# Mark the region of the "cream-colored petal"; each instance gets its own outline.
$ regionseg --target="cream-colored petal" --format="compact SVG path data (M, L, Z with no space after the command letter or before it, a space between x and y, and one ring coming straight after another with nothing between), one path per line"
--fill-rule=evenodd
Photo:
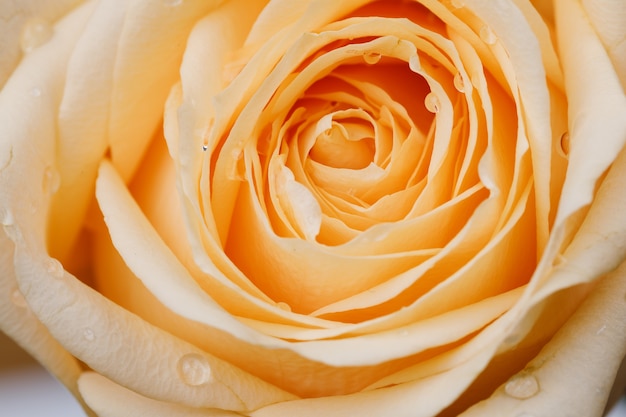
M0 204L0 222L4 229L0 234L2 261L0 265L2 272L0 293L3 298L0 319L0 327L52 372L77 395L76 380L81 366L49 333L29 308L27 299L22 298L13 264L13 251L16 244L21 245L36 240L39 249L43 251L47 206L55 183L54 164L55 118L62 90L65 65L76 39L82 30L92 7L88 4L78 8L55 24L53 37L25 56L4 86L0 94ZM48 71L37 71L45 67Z
M101 417L169 417L173 416L180 417L229 417L242 416L242 414L218 409L194 408L174 403L157 400L143 396L108 379L94 372L84 372L78 381L80 391L88 405Z
M52 255L65 261L76 240L76 236L82 227L87 207L91 203L96 172L98 165L109 145L108 131L110 96L113 83L113 75L110 69L115 61L120 34L129 3L121 1L111 1L98 3L72 53L65 76L65 87L58 117L57 165L61 182L58 192L52 202L49 226L49 234L54 238L49 241L49 250ZM99 52L94 54L95 44Z
M568 106L569 149L569 164L556 219L557 224L581 208L592 202L595 188L598 180L615 158L626 142L626 120L623 116L626 112L626 97L607 53L590 24L579 1L557 0L555 9L557 25L557 37L565 78L565 82Z
M603 412L619 366L626 354L626 304L623 297L626 292L626 262L616 270L600 280L588 298L567 323L530 363L518 374L513 376L488 399L474 406L464 413L463 417L484 417L508 415L558 416L600 416Z
M22 1L5 1L0 3L0 52L0 89L18 64L26 49L28 52L34 44L47 41L49 29L46 25L51 25L82 2L81 0L61 0L52 2L45 0L26 0ZM43 37L30 41L22 36L28 32L43 34Z
M582 0L582 4L596 32L599 36L607 51L615 67L623 89L626 91L626 7L620 2L616 0Z
M569 245L558 258L553 261L554 267L553 273L545 279L540 281L543 285L537 290L537 297L541 298L569 286L590 282L607 273L618 266L626 256L626 196L623 191L626 185L626 150L622 150L599 187L593 202L583 222ZM565 231L570 224L566 223L557 228L558 233Z
M28 303L19 289L15 279L13 261L14 245L4 233L0 232L0 287L0 330L9 336L46 368L57 378L80 400L80 396L78 392L77 381L82 370L77 360L56 340L52 336L46 328L31 311Z
M250 410L285 398L278 389L191 345L152 325L110 301L82 283L64 270L60 264L40 253L34 248L23 245L16 248L16 272L20 289L34 312L53 335L69 351L95 371L143 395L192 407L220 408L239 411ZM155 378L159 380L159 384L154 383Z
M186 40L194 24L203 16L220 6L223 0L189 1L171 2L137 1L130 4L119 39L116 58L112 65L114 85L110 95L110 117L108 126L112 158L125 179L129 179L163 115L163 106L171 87L178 78Z
M493 32L506 51L519 91L520 102L518 105L524 110L520 122L524 124L529 140L533 163L533 171L535 182L538 249L540 253L548 241L550 204L550 168L552 147L551 142L550 103L542 54L540 45L523 13L512 2L480 0L467 0L466 4Z
M240 324L203 292L176 258L167 248L132 200L118 174L110 164L106 162L101 165L97 188L97 196L113 241L130 268L141 278L146 286L171 310L199 322L209 321L217 329L228 331L238 337L247 340L254 340L258 338L251 330ZM267 401L272 402L287 396L268 384L261 384L254 378L249 379L242 374L238 382L239 390L247 391L246 386L253 386L259 401ZM242 392L237 395L245 398L250 392ZM258 393L263 389L267 390L262 396Z
M436 415L452 402L478 374L489 359L490 353L487 349L467 361L438 373L406 383L390 387L367 391L349 395L335 396L290 401L269 406L250 413L251 417L267 417L316 416L341 417L349 415L359 415L373 417L384 417L392 415L399 417L431 417Z

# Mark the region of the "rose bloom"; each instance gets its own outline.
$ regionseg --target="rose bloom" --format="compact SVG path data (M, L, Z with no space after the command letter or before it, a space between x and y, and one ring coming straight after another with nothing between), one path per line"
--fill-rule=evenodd
M626 234L626 42L626 8L620 0L497 0L423 0L121 1L34 1L0 3L0 268L0 328L58 377L94 416L594 416L603 414L626 349Z

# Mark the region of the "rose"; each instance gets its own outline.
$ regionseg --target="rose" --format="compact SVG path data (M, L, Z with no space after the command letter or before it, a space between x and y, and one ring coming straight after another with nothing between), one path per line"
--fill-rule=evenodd
M26 54L18 65L7 47L5 81L1 96L3 264L2 294L13 302L2 304L2 329L29 349L98 414L210 415L212 408L255 415L332 414L417 415L456 414L483 399L502 383L492 400L469 411L484 415L486 409L549 410L565 406L588 415L600 413L609 391L595 382L611 380L624 353L615 294L623 294L621 274L592 285L623 261L623 162L617 158L625 137L619 25L608 25L607 7L598 1L586 4L593 27L580 5L563 1L539 15L528 3L350 2L272 2L267 6L233 1L223 5L176 1L163 4L82 4L50 27L73 1L52 10L35 7L37 19L15 13L22 21L21 46ZM564 396L581 369L591 395ZM594 355L603 339L611 340L611 358ZM591 370L580 366L580 360L595 361ZM580 313L571 313L587 297Z

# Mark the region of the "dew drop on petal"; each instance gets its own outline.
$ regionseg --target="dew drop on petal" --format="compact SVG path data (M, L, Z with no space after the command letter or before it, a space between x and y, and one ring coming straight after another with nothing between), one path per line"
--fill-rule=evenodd
M465 90L465 86L463 78L461 74L462 73L456 73L453 79L454 86L458 92L464 92Z
M58 260L53 258L49 258L46 262L46 270L49 274L55 278L60 278L64 276L64 270L62 264Z
M10 210L4 208L0 208L0 222L1 222L3 226L12 226L15 222L15 220L13 214Z
M47 167L44 171L44 176L42 186L43 191L51 195L57 192L60 186L61 179L59 173L52 167Z
M559 147L560 151L565 158L569 155L570 147L570 137L569 132L564 132L566 133L563 133L560 139Z
M489 45L493 45L497 42L497 38L491 27L487 25L483 25L480 30L479 35L483 42L484 42Z
M183 382L191 386L199 386L208 383L211 379L211 369L207 359L198 354L192 353L184 355L180 358L177 365L177 369L179 376Z
M536 395L539 391L539 384L536 378L532 375L525 373L523 373L515 376L507 382L504 389L507 395L517 399L526 399Z
M11 296L11 302L16 306L20 308L26 308L28 305L22 293L19 289L16 288L12 293Z
M53 28L46 20L35 16L27 21L21 31L20 44L21 48L24 53L28 53L47 42L53 36Z
M95 334L93 330L89 328L87 328L83 330L83 335L84 339L88 341L92 341L95 340Z
M438 113L440 109L440 103L439 99L436 95L435 93L431 92L430 93L426 95L424 103L427 110L433 113Z
M202 149L205 153L208 149L208 144L203 144L202 147Z
M280 301L282 302L277 302L276 305L279 309L289 312L291 312L292 311L290 305L285 302L284 302Z
M382 56L380 53L376 52L368 52L363 55L363 57L364 61L368 64L372 65L377 63L381 60Z

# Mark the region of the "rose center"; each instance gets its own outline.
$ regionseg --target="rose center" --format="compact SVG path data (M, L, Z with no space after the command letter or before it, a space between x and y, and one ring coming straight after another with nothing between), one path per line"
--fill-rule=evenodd
M324 165L335 168L361 169L366 167L373 162L375 150L374 137L374 129L368 121L358 118L350 118L343 120L340 114L332 117L331 126L318 135L309 155L312 160Z

